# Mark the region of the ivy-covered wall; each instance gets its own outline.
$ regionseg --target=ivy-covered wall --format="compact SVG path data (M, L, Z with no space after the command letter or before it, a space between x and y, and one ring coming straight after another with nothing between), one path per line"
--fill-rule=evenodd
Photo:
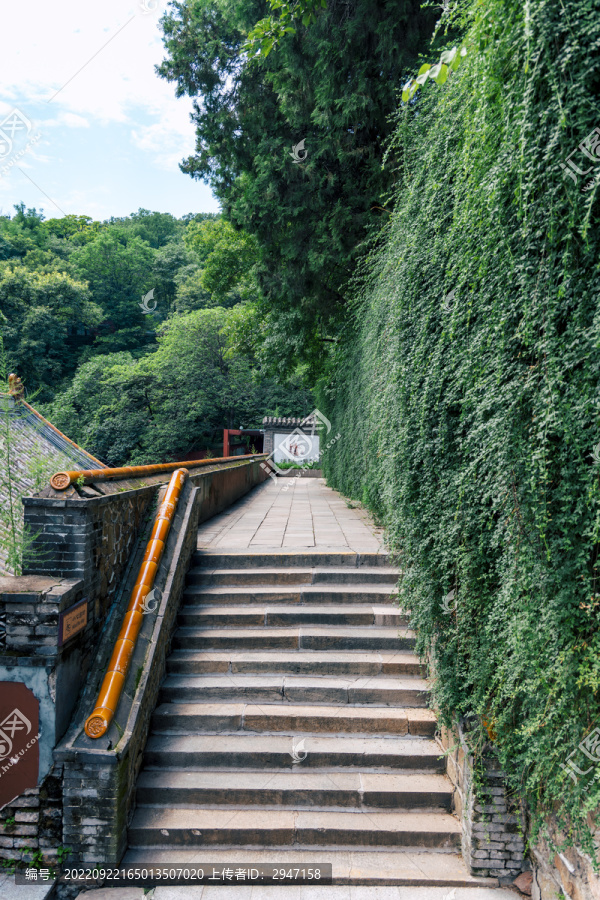
M494 743L512 790L535 811L555 810L569 826L565 833L592 851L593 812L600 804L600 585L597 580L600 519L600 261L598 230L600 191L600 0L480 0L464 5L454 18L468 52L463 63L444 85L428 83L409 104L402 104L387 161L398 177L387 229L379 238L356 287L354 317L321 388L320 404L343 437L323 461L331 485L366 502L385 524L404 573L400 594L418 629L420 650L434 653L436 699L449 725L453 714L483 718Z

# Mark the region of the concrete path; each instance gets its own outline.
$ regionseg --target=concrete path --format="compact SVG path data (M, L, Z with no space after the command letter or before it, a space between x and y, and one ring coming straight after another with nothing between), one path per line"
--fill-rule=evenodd
M350 503L326 485L324 479L310 478L278 478L275 483L270 479L247 495L222 514L211 519L199 528L198 548L213 550L250 550L318 548L324 550L369 553L383 552L383 530L373 524L367 512Z

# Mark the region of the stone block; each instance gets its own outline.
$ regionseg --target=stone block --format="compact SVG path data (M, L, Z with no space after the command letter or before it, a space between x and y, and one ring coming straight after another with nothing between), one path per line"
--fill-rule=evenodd
M15 821L18 823L37 823L38 821L39 813L37 812L15 811Z
M15 849L21 849L27 847L37 848L38 844L37 838L29 837L30 838L20 837L14 837L14 845ZM35 834L35 828L34 831Z
M473 840L473 844L477 849L498 850L504 850L505 846L503 842L491 840L489 841L476 838Z

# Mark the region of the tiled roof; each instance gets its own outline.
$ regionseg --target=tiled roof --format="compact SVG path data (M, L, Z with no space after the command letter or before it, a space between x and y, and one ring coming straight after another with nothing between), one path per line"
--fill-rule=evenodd
M264 417L262 424L266 426L277 426L279 425L288 427L312 426L315 422L315 418L312 414L304 418L286 417Z
M11 488L13 499L13 510L21 524L23 517L21 498L39 493L49 482L51 475L58 471L68 469L85 469L102 467L106 466L73 442L24 401L17 402L8 394L0 394L0 504L4 512L10 509L7 452L5 433L7 415L9 432ZM6 551L0 546L0 575L5 569ZM6 533L6 514L0 517L0 536L4 537Z

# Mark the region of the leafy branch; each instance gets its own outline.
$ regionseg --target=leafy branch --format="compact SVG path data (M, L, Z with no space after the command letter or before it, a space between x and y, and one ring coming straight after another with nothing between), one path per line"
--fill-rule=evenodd
M294 3L285 2L285 0L269 0L272 13L279 9L279 17L269 16L259 21L249 33L247 40L241 49L249 58L258 57L266 57L277 43L288 33L295 34L296 30L293 23L297 24L300 20L304 26L308 26L316 22L318 10L327 8L327 0L298 0Z
M446 82L451 72L455 72L459 67L462 61L467 54L467 50L463 45L459 50L456 46L449 50L443 51L437 64L433 65L427 64L422 65L415 80L411 78L404 86L402 92L402 101L407 102L413 98L420 87L424 86L428 79L434 80L437 84L442 85Z

